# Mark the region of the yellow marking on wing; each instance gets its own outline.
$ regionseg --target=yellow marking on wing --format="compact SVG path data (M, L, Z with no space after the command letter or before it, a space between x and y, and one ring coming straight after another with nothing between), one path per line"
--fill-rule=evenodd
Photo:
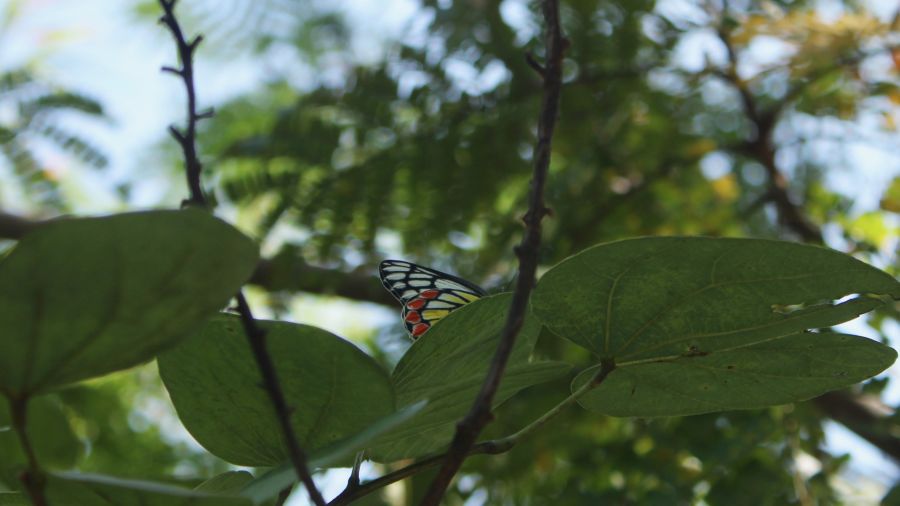
M481 297L478 295L473 293L457 291L453 293L455 294L462 298L466 299L467 302L472 302L479 299Z
M453 294L449 293L445 293L440 296L439 300L461 305L463 305L471 301L462 298Z
M435 309L433 310L427 310L423 311L421 315L424 320L429 322L433 322L439 320L443 318L449 314L450 310L441 309L439 310Z

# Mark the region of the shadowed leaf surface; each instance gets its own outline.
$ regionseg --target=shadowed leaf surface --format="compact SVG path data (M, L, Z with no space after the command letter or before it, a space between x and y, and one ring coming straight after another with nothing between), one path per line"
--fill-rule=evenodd
M863 337L833 333L801 333L730 350L722 350L708 355L621 366L600 386L579 399L580 404L590 410L617 416L661 416L688 415L725 410L759 408L809 399L825 392L859 382L881 372L893 363L897 355L893 349ZM573 390L583 385L598 371L596 367L583 372L573 381Z
M692 238L643 238L595 246L560 263L541 278L532 303L537 314L551 330L602 357L614 359L619 365L602 386L581 399L588 408L621 416L666 416L765 406L801 400L871 377L892 364L897 354L886 346L864 338L830 333L803 333L807 329L825 327L844 322L884 304L884 297L900 298L900 284L890 276L847 255L819 247L764 240ZM573 384L573 388L584 384L595 370L586 370Z
M0 264L0 392L10 395L45 391L61 385L136 365L193 331L228 300L250 275L257 260L256 246L234 228L202 211L188 210L131 213L99 218L60 219L29 233Z
M230 315L222 315L213 319L197 334L158 358L160 373L181 420L194 437L210 452L234 464L253 466L275 466L288 459L277 419L238 318ZM274 363L288 405L292 410L291 421L300 443L307 452L314 452L362 430L394 410L394 393L387 374L374 360L349 342L319 328L283 322L260 322L267 331L267 346Z

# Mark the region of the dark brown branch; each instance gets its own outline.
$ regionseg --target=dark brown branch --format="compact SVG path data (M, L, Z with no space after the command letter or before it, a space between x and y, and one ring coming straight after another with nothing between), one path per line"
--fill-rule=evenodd
M900 439L896 436L900 431L900 425L892 415L893 409L883 403L880 398L854 395L846 391L833 391L819 396L812 401L819 410L832 419L846 427L890 457L896 464L900 465Z
M510 308L490 367L481 389L468 414L458 423L455 435L442 466L421 502L422 506L438 506L447 488L483 429L491 420L493 399L502 377L517 336L522 326L530 294L534 286L541 238L541 221L548 211L545 205L543 194L550 157L552 137L558 114L562 82L561 78L563 53L566 46L559 22L559 11L558 0L544 0L543 11L546 24L546 59L543 76L543 98L538 127L538 137L534 152L534 164L529 196L528 210L523 219L526 233L516 251L519 261L519 270Z
M736 90L740 96L744 113L752 124L755 130L751 135L739 148L740 152L761 164L766 172L769 184L767 195L776 208L779 222L789 230L798 235L804 242L823 243L821 230L805 216L800 206L792 200L787 179L778 168L775 159L775 151L773 136L776 124L782 109L770 109L763 112L758 105L746 82L737 75L737 54L730 40L730 34L721 27L716 32L726 48L728 57L728 66L725 72L718 75Z
M347 272L343 270L326 268L310 265L303 259L302 254L297 248L286 246L270 259L261 259L249 282L263 287L268 291L306 292L327 295L335 295L355 300L380 304L396 309L396 301L383 287L378 279L369 270L362 272Z
M266 332L259 326L254 318L243 294L238 291L236 298L241 321L262 377L264 386L269 394L276 412L277 418L288 449L290 459L300 479L304 484L313 502L318 506L324 506L325 502L314 482L306 463L307 457L297 439L290 421L290 412L283 395L274 365L266 347Z
M48 506L45 494L45 477L38 463L34 450L27 432L27 407L28 397L23 395L8 397L12 426L17 435L27 460L27 469L20 474L20 479L34 506Z
M170 127L170 132L181 146L183 152L190 197L184 204L206 207L207 203L202 190L200 179L202 167L197 155L196 146L196 128L198 120L212 116L211 109L198 114L196 106L196 95L193 77L193 55L202 40L200 35L188 43L174 14L175 0L159 0L164 12L160 21L168 27L175 39L182 67L178 69L164 66L163 70L174 73L182 78L187 93L187 126L183 132L174 127ZM303 482L312 501L318 506L325 506L325 502L314 482L306 463L306 456L297 439L290 421L290 414L272 360L266 349L266 333L257 323L241 291L237 291L236 297L239 315L252 351L263 380L264 386L270 397L285 441L290 459L299 479Z

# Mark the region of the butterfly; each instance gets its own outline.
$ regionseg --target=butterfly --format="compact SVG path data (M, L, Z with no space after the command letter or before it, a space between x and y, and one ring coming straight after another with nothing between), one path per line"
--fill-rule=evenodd
M471 282L443 272L401 260L384 260L379 266L379 273L382 284L402 305L401 318L411 338L416 339L426 332L434 323L453 311L486 295L484 290Z

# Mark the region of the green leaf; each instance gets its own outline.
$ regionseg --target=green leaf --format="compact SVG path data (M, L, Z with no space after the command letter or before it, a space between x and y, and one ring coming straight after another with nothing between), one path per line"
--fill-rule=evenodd
M690 238L642 238L597 246L567 259L548 271L539 283L532 301L534 311L552 331L618 364L603 384L580 399L583 406L617 416L654 416L691 414L730 409L752 408L802 400L871 377L889 366L897 355L892 349L864 338L827 333L803 333L810 329L839 324L884 304L885 298L900 298L900 284L889 275L841 253L819 247L767 240ZM596 368L583 372L572 384L577 389L596 373Z
M114 506L131 505L154 506L249 506L253 503L247 499L237 496L205 493L153 482L121 479L107 476L67 472L49 474L46 490L49 504L56 506Z
M16 492L0 492L0 506L32 506L31 502L26 498L24 494Z
M262 386L262 380L239 319L229 315L221 315L211 320L198 334L158 358L159 370L181 420L199 443L212 453L234 464L253 466L273 466L284 462L288 457L269 396ZM260 322L267 331L267 346L276 368L287 403L292 410L292 424L300 443L307 452L314 452L360 431L376 420L394 411L394 393L387 375L375 361L349 342L319 328L283 322Z
M26 235L0 264L0 391L8 396L31 394L142 363L196 329L201 323L223 305L249 276L258 258L254 244L232 227L200 210L129 213L100 218L61 219L48 224Z
M831 333L800 333L731 350L724 350L707 355L626 365L615 370L603 383L580 398L579 403L589 410L616 416L664 416L687 415L726 410L759 408L809 399L828 391L862 381L888 367L898 356L893 349L859 336ZM584 371L575 378L571 389L576 390L592 378L599 368L595 367Z
M229 471L210 478L193 489L193 490L208 493L219 493L231 495L236 495L249 483L254 479L253 475L246 471Z
M453 312L416 341L399 362L392 375L399 405L404 405L427 399L429 403L419 415L376 440L370 452L373 459L386 462L429 454L443 449L452 439L456 422L467 413L481 387L493 356L511 299L511 294L505 293L480 299ZM527 314L494 402L496 406L523 388L551 380L565 373L570 367L566 364L554 362L529 363L529 358L540 330L540 324L532 315Z
M349 455L364 448L367 443L377 436L409 419L422 410L427 403L425 400L401 409L373 423L361 432L336 443L316 453L310 457L308 465L311 469L328 467ZM268 471L248 484L242 491L242 495L251 499L257 504L277 496L281 491L297 482L297 478L293 466L289 463L285 463Z
M55 395L47 395L32 399L28 402L26 419L27 429L38 460L43 466L53 468L69 468L75 465L83 450L82 445L73 431L59 398ZM22 450L18 436L13 430L7 401L0 399L0 481L13 488L18 486L18 475L26 466L27 460Z

